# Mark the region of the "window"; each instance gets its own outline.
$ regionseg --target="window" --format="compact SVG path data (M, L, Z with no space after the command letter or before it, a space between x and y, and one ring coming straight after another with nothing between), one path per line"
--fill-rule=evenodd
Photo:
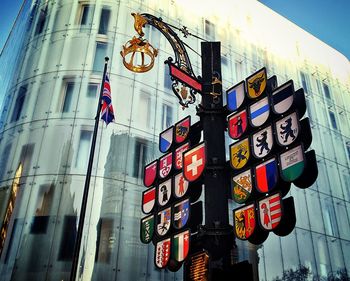
M173 122L173 110L172 106L165 104L163 104L162 111L162 128L163 130L170 126Z
M137 119L137 124L143 129L150 127L151 109L151 99L149 94L145 92L141 92L141 94L138 102Z
M145 140L137 139L135 141L134 156L133 163L133 167L132 176L136 178L139 178L143 177L143 168L147 161L147 157L149 153L151 148L149 144L150 143Z
M172 89L172 82L171 77L169 73L169 69L170 68L166 67L164 69L164 87L167 89ZM166 91L168 92L166 93L172 93L170 92Z
M111 11L111 10L107 8L103 8L101 12L101 15L100 20L98 33L100 34L104 34L106 35L108 31L108 27Z
M213 39L215 38L215 25L211 22L209 20L205 20L205 35Z
M223 55L222 57L221 55L221 61L223 65L227 66L228 64L228 58L227 57Z
M89 26L91 26L93 20L93 16L95 7L94 5L82 5L81 13L81 17L80 22L81 27L80 29L81 31L87 28L89 28Z
M16 99L12 115L11 120L13 122L18 121L21 116L22 111L25 100L25 98L27 90L27 86L23 86L19 88L18 95Z
M65 87L64 98L63 102L62 111L63 113L67 113L67 112L71 111L71 106L74 92L75 88L75 83L73 82L66 82Z
M42 8L38 14L38 19L35 31L35 35L41 34L43 32L46 20L47 12L48 9L46 5L45 7Z
M96 49L95 54L93 66L93 72L102 72L104 68L104 64L105 62L104 58L106 57L107 49L107 43L99 42L96 45Z
M329 111L329 115L332 127L334 128L332 129L338 129L335 115L332 111Z
M326 98L331 99L331 97L328 85L324 83L323 82L323 87L324 93L326 97Z
M307 79L308 79L305 73L304 72L300 72L301 82L303 88L306 93L308 93L309 92L308 85L309 84Z
M98 86L100 85L96 84L90 83L88 84L87 93L87 97L90 98L95 98L97 96L98 90Z
M75 216L69 216L65 215L63 223L63 227L60 244L58 256L58 260L61 261L68 261L72 259L76 235L77 217Z
M90 148L90 144L92 133L91 131L85 130L81 130L80 136L78 150L75 165L76 168L85 168L88 160Z

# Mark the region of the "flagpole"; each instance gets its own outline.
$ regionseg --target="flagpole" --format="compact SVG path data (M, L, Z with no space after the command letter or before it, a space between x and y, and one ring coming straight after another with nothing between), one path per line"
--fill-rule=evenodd
M75 281L78 267L80 250L83 231L86 211L88 198L89 188L94 156L97 136L98 128L100 117L100 113L102 105L102 99L105 79L107 70L107 66L109 59L108 57L105 57L105 62L102 81L98 102L97 111L95 118L95 122L94 129L90 151L88 166L86 176L84 187L82 200L78 227L74 249L70 278L70 281Z

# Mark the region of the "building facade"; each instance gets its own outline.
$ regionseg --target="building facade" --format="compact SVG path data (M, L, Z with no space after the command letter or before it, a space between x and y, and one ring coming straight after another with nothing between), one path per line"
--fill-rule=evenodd
M248 260L253 264L255 278L261 280L285 280L293 274L306 278L301 280L332 280L350 275L350 63L344 56L256 1L223 1L218 5L196 1L170 0L103 0L89 1L66 0L26 0L23 5L9 38L0 56L0 90L2 106L0 118L0 272L1 280L69 280L70 269L97 103L105 56L111 57L108 69L116 118L116 122L107 126L100 123L81 250L78 276L79 280L183 280L182 272L157 271L153 263L154 247L141 244L139 237L143 166L158 157L158 133L190 113L196 122L194 107L183 111L172 93L168 69L163 63L168 57L173 55L171 47L160 33L152 27L145 27L145 36L153 46L160 49L154 68L147 73L135 74L124 68L120 54L121 46L135 35L131 12L150 13L175 26L186 26L192 33L208 40L222 41L222 55L223 88L228 89L265 65L268 76L277 75L279 85L293 78L296 88L304 87L312 127L313 139L312 148L316 150L319 174L316 184L305 190L292 187L290 193L295 198L297 223L294 231L286 237L270 236L264 244L255 246L247 242L237 241L236 261ZM194 52L188 50L195 73L200 76L201 58ZM195 52L200 53L200 41L194 37L182 38ZM229 201L230 210L237 206Z

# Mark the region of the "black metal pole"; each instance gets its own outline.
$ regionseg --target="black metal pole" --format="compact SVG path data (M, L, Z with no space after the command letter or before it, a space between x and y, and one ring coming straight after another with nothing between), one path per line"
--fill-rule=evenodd
M92 169L95 150L97 136L98 128L100 117L100 113L102 105L102 98L107 67L109 59L108 57L105 57L105 62L102 81L98 102L97 111L95 118L95 122L94 129L90 151L88 166L86 176L84 187L82 200L78 227L74 249L70 278L70 281L75 281L77 273L79 260L79 256L84 225L86 211L88 198L89 189Z
M222 269L226 267L229 259L234 240L233 231L233 227L229 225L228 204L228 194L229 178L226 168L225 145L225 126L226 114L223 106L222 89L220 42L201 42L202 58L202 78L203 84L202 101L198 111L203 128L203 137L206 145L207 163L206 170L204 176L205 202L205 224L200 231L204 248L209 252L212 260L219 261L220 266L217 269L213 262L210 266L212 274L211 280L225 280L216 273L223 274Z

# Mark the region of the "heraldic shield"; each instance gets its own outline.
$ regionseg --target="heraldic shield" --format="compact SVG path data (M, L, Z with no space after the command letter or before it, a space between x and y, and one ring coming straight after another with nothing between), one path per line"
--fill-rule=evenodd
M263 158L267 156L269 154L273 147L274 140L273 135L272 126L269 126L253 134L252 138L253 154L255 158Z
M170 174L172 167L172 153L170 152L159 159L159 177L161 178L165 178Z
M234 201L240 204L245 202L250 196L252 191L252 180L251 171L250 169L248 170L243 172L237 175L232 177L231 185L232 187L232 197Z
M148 214L153 210L155 203L156 192L156 188L154 187L151 188L147 190L142 193L142 209L143 213Z
M294 112L279 120L275 123L275 130L277 138L277 141L280 146L288 146L292 144L298 137L299 136L300 128L299 119L296 112Z
M264 193L266 193L270 191L275 188L276 185L278 180L278 168L276 159L274 157L260 164L255 167L255 172L256 188L259 192Z
M183 228L187 223L189 219L190 213L190 200L188 199L186 199L182 201L175 204L174 203L173 212L174 217L173 220L173 224L174 228L179 229Z
M250 139L246 138L241 141L233 144L230 147L230 163L232 168L237 170L243 168L247 163L250 157L249 140Z
M258 205L259 209L259 221L262 228L266 230L272 230L276 228L279 224L281 220L282 214L282 208L281 197L279 193L272 195L263 199L259 201Z
M171 184L172 181L171 178L164 182L160 183L158 187L158 205L160 206L164 206L168 203L171 198L171 189L172 191Z
M157 219L157 225L156 230L157 228L157 233L159 236L163 236L167 234L170 228L171 224L171 207L167 208L158 212Z
M291 182L299 178L302 174L304 170L305 166L305 158L304 151L302 145L300 145L288 150L280 155L279 158L281 172L281 176L285 181L290 182Z
M235 111L241 107L245 99L245 82L243 81L226 91L227 102L227 106L228 110L233 111Z
M144 184L146 187L150 187L154 182L156 178L157 174L157 160L154 161L146 166L145 165L144 172Z
M180 143L184 142L187 138L188 137L191 124L191 116L188 116L176 123L175 128L175 141L176 143Z
M141 219L140 237L142 243L147 244L152 240L154 232L154 215L151 215Z
M268 119L270 114L270 108L269 104L268 97L266 97L249 106L249 116L250 124L254 127L259 127L263 125Z
M157 268L161 268L159 269L165 268L168 263L170 257L171 245L171 240L172 239L168 238L158 242L156 245L155 256L155 264Z
M266 68L263 68L262 69L258 71L246 79L247 80L246 85L247 85L247 89L248 97L252 99L257 98L262 95L266 88L267 82Z
M190 150L186 151L183 155L183 170L184 176L187 181L192 182L198 179L202 174L204 170L206 163L205 143L200 143L200 144Z
M234 215L234 226L235 236L239 239L243 240L247 240L253 233L255 229L256 224L256 220L254 204L251 204L238 209L237 209L232 212L234 212L233 217Z
M173 136L174 128L175 127L171 126L164 131L159 134L159 149L162 153L166 153L171 148L173 140Z
M294 90L293 81L291 80L274 90L272 94L272 102L273 106L272 107L273 111L277 114L281 114L286 112L290 109L293 104L294 100Z
M180 170L182 169L183 163L183 152L187 151L190 147L190 143L188 142L182 145L175 150L174 165L175 169Z
M174 181L174 196L177 198L182 198L187 192L189 184L187 180L186 180L181 172L176 175L175 174Z
M188 254L189 250L190 243L190 239L191 233L190 235L190 230L186 230L182 232L177 234L173 236L172 242L171 255L173 259L179 262L181 262L185 260Z
M247 114L246 110L242 110L242 111L233 114L229 116L228 117L228 122L229 136L234 139L238 139L243 135L247 128Z

